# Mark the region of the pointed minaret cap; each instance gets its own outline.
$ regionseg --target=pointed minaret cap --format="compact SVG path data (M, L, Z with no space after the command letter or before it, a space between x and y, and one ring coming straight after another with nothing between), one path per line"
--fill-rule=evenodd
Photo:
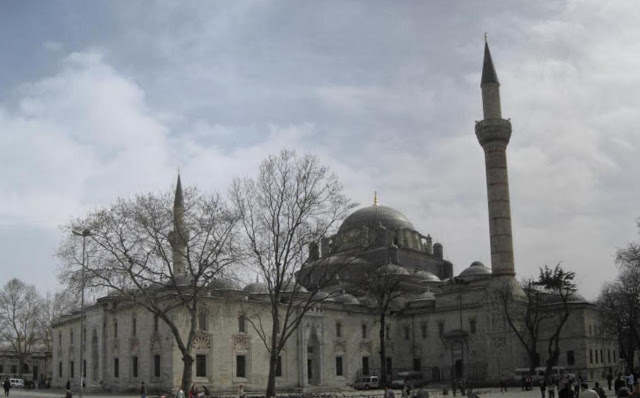
M374 199L373 206L377 206L379 205L378 202L377 195L377 191L374 191Z
M182 208L184 204L183 199L183 194L182 190L180 174L178 173L176 188L174 202L174 208Z
M486 33L485 36L485 44L483 65L481 81L481 85L489 83L495 83L499 84L496 72L486 38Z

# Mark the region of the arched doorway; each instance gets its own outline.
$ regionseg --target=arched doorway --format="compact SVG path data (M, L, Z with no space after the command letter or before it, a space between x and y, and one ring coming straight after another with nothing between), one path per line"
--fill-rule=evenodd
M309 338L307 345L307 383L310 385L317 385L321 383L320 376L321 348L320 345L319 340L316 334L312 332Z
M94 327L92 334L91 343L91 381L98 381L99 365L99 359L98 340L97 331Z

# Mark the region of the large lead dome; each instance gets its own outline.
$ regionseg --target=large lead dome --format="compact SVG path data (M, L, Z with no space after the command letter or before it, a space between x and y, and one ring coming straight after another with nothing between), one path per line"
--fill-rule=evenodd
M347 217L339 228L339 233L343 233L350 230L366 226L372 230L376 228L381 224L388 229L401 228L406 228L411 230L415 230L414 226L410 222L405 215L396 210L386 206L374 205L357 210Z

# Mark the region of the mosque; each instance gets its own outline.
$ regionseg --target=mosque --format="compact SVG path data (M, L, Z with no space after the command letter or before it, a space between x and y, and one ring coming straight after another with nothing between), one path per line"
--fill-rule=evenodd
M434 383L460 379L477 383L494 382L503 377L513 378L516 368L529 367L526 352L507 322L498 293L508 291L517 301L523 297L522 288L516 279L513 249L506 152L511 133L511 121L502 118L498 80L489 48L485 43L481 84L484 119L476 123L475 132L485 156L491 254L490 267L475 261L456 276L453 272L453 264L445 258L443 245L417 230L401 212L377 203L357 210L347 217L334 235L309 248L309 258L300 274L348 259L335 282L343 294L325 301L308 313L281 353L276 380L277 390L347 387L362 375L379 375L383 366L391 376L406 370L421 372L425 380ZM61 387L69 380L73 386L79 386L81 366L88 388L134 389L144 381L149 389L168 390L180 384L183 363L170 330L142 308L108 296L100 299L86 310L86 332L81 343L80 313L73 313L56 320L53 325L53 385ZM206 297L207 319L199 322L199 335L194 344L194 384L230 391L242 383L247 390L263 391L267 381L268 353L259 338L241 319L242 306L263 306L266 286L257 282L241 288L228 280L210 285L210 295ZM576 293L569 299L572 313L561 337L560 366L588 378L600 377L606 371L618 368L617 343L597 333L598 314L594 306ZM378 272L400 282L396 287L403 293L386 316L383 357L377 331L380 327L379 314L361 288L363 276ZM547 336L544 331L538 346L540 365L545 365ZM84 344L84 359L80 358L80 344ZM175 198L183 194L179 186Z

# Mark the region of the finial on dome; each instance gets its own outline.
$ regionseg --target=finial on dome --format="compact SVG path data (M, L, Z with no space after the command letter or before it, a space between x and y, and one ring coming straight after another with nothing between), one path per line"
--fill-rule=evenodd
M486 33L485 31L484 36L485 43L488 43L487 35L487 31Z
M373 205L376 206L378 206L377 191L374 191L374 201Z

